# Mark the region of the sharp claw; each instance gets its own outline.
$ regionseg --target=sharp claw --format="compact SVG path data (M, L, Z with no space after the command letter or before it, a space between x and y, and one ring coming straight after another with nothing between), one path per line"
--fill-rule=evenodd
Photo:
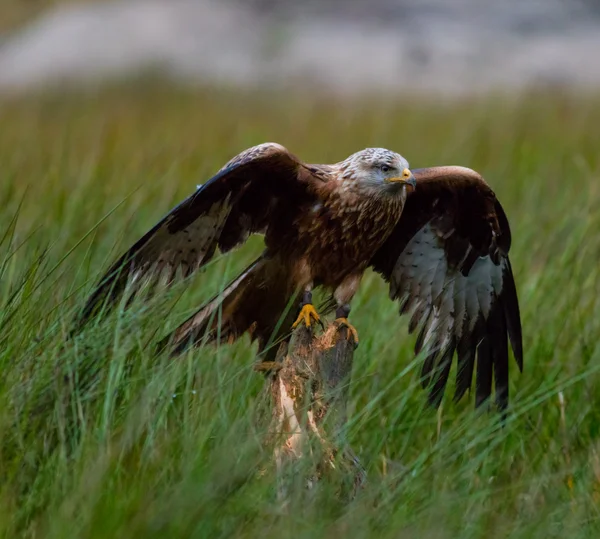
M313 321L320 324L323 328L323 325L318 314L316 310L312 304L305 304L302 308L296 320L292 326L292 329L295 329L299 324L303 322L307 328L311 327Z
M358 345L359 341L358 333L355 327L350 324L346 318L336 318L335 323L338 327L338 329L347 328L347 334L346 336L347 340L353 340L356 346Z

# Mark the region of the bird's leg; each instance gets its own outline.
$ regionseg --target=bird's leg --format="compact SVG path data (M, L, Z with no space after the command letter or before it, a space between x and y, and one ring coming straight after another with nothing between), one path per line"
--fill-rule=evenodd
M310 286L305 289L303 294L302 301L300 305L301 309L297 318L292 327L294 330L302 321L308 329L311 327L313 321L322 325L320 318L312 302L312 287Z
M334 297L337 304L335 325L337 325L338 329L347 328L347 339L352 338L357 346L359 341L357 329L348 322L348 316L351 310L350 303L359 286L362 277L362 273L348 275L334 291Z
M345 304L343 305L339 305L336 310L336 319L334 322L338 327L340 329L345 327L347 330L347 340L353 339L357 346L359 341L358 333L355 327L350 324L348 320L348 316L351 309L350 304Z

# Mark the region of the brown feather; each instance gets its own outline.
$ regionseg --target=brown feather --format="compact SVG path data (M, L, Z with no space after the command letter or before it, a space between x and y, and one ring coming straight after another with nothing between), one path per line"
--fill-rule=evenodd
M224 253L244 241L250 234L258 232L265 233L269 243L277 242L280 229L293 220L308 205L316 200L316 191L324 182L322 174L315 176L281 145L268 143L247 150L234 158L193 194L176 207L118 259L102 278L76 321L72 334L77 332L103 309L106 313L114 306L127 287L133 274L139 279L156 277L157 261L170 267L173 277L180 266L185 277L209 263L218 247Z
M259 353L265 351L268 358L277 348L267 350L268 346L289 331L290 317L295 315L298 300L289 269L278 258L267 258L263 256L255 261L228 285L223 292L215 296L182 324L171 334L161 340L157 348L161 350L170 344L172 355L180 354L192 346L214 342L228 342L236 339L246 332L251 333L251 340L259 340Z

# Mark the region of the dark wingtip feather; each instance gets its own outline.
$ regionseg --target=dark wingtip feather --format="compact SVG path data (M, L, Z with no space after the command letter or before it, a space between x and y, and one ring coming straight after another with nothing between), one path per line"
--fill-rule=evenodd
M477 348L476 375L476 398L475 407L477 408L489 401L492 392L493 372L491 344L487 334L481 341Z
M439 354L439 344L435 343L428 352L424 360L421 371L421 384L423 389L426 389L430 384L434 374L435 361Z
M523 356L522 333L519 303L510 261L506 257L506 264L503 270L503 277L502 300L507 330L514 356L520 371L523 372Z
M429 322L432 312L431 308L424 317L423 323L420 330L415 343L414 352L415 356L419 354L423 346L426 333Z
M455 393L453 398L454 402L458 402L471 387L475 362L476 348L470 340L468 335L462 337L458 344L457 349L458 362L456 377L456 386Z
M435 408L439 407L443 398L448 380L455 348L454 338L442 355L441 359L435 370L437 375L428 395L428 403Z
M509 371L507 329L503 309L502 301L499 299L488 320L488 331L492 346L492 356L496 402L500 410L504 410L508 407L509 395Z

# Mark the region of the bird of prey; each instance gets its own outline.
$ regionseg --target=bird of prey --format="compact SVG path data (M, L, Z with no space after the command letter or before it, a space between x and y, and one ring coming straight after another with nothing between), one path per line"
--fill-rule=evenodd
M390 299L399 301L401 314L410 313L409 332L419 331L414 353L423 353L422 384L429 389L429 402L436 407L442 400L455 350L458 358L455 399L460 399L471 386L474 371L476 407L490 398L494 384L497 405L504 410L508 403L509 340L520 371L522 367L522 339L518 299L508 256L511 240L508 218L492 190L476 171L455 165L411 170L402 155L383 148L366 148L333 165L305 164L280 144L265 143L243 151L175 208L120 257L101 280L77 320L75 331L101 312L106 312L127 290L133 295L149 279L161 279L169 285L177 276L186 276L208 263L218 248L222 254L243 243L251 233L264 234L265 252L166 339L175 355L192 345L216 340L232 341L247 332L258 341L260 352L265 359L276 336L290 333L290 326L311 325L321 320L312 302L312 291L320 285L333 294L326 311L336 310L336 323L358 342L357 332L348 321L350 305L365 271L371 267L388 282Z

